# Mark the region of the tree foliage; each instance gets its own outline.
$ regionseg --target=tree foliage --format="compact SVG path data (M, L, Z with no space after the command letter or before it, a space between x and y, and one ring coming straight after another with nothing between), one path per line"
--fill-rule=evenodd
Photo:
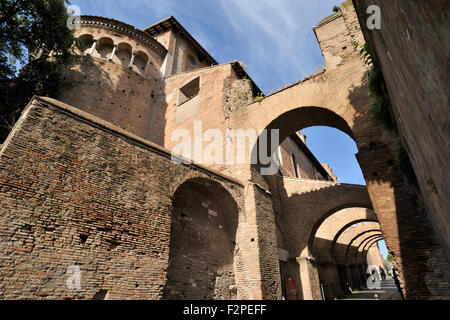
M65 5L70 2L66 0L0 0L0 142L4 140L19 116L21 111L33 95L38 95L54 97L58 96L62 75L62 66L71 60L71 48L75 40L73 33L66 25L68 17Z

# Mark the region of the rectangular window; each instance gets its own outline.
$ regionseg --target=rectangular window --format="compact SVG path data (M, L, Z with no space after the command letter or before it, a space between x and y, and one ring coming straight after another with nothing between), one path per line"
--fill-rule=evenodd
M178 105L180 105L194 97L199 94L199 89L200 77L197 77L179 89L178 98Z

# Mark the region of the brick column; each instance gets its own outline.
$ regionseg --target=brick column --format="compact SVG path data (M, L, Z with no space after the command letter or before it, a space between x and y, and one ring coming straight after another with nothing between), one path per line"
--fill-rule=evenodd
M299 266L299 270L301 282L303 296L303 300L322 300L322 297L318 272L315 260L309 257L297 257L296 260Z
M277 246L275 220L270 194L255 184L249 182L245 189L246 223L245 234L242 234L240 258L242 262L236 267L241 270L240 275L244 280L240 282L246 287L241 289L249 293L248 298L253 299L281 299L281 283L279 265L277 251Z
M450 297L450 285L448 281L450 270L449 262L442 248L436 239L433 231L430 226L427 215L419 204L416 196L405 183L404 178L394 166L393 156L389 147L384 145L361 151L356 155L364 174L369 194L376 214L380 223L389 250L394 256L395 263L399 272L399 279L404 295L408 299L422 299Z

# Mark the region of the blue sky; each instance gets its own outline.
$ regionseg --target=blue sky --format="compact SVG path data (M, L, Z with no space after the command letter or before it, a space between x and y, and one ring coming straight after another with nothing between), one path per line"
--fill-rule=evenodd
M238 59L248 67L247 72L266 95L267 94L319 71L323 66L324 60L312 28L317 23L332 13L333 6L339 4L341 0L316 0L312 1L284 0L166 0L72 0L71 3L80 7L82 14L103 16L120 20L141 29L172 15L182 24L220 64ZM354 141L345 134L335 129L323 127L312 127L301 131L307 135L308 146L320 161L329 164L340 182L359 184L365 184L361 171L354 155L357 151Z
M379 245L380 252L382 255L385 260L388 254L388 250L386 246L385 240L380 240L382 241L378 241L378 245Z

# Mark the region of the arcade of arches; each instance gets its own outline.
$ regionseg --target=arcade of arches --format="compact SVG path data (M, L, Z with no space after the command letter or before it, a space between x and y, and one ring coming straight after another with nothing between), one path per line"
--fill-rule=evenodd
M101 297L111 299L332 299L341 297L365 286L368 267L384 265L377 242L384 239L391 254L402 293L406 299L450 298L449 261L416 195L395 166L396 140L392 133L370 118L367 76L369 69L354 50L353 42L365 42L354 9L348 1L341 5L341 10L318 23L314 30L325 59L325 68L316 74L260 99L254 99L260 91L238 62L218 64L172 16L142 31L113 19L85 16L75 34L87 45L76 53L82 57L66 69L67 82L58 100L44 97L33 98L0 150L0 299L89 299ZM268 152L280 163L279 171L271 175L261 175L262 163L212 164L173 161L170 149L176 144L171 138L175 129L183 129L197 139L196 124L202 122L202 134L209 129L218 129L227 137L228 130L279 130L281 144ZM306 139L299 131L310 126L329 126L345 132L358 146L357 158L367 185L340 184L327 165L321 164L307 148ZM79 286L76 290L67 286L67 269L77 265L82 275ZM245 144L248 156L257 150L261 139ZM179 93L188 84L196 84L192 94Z

